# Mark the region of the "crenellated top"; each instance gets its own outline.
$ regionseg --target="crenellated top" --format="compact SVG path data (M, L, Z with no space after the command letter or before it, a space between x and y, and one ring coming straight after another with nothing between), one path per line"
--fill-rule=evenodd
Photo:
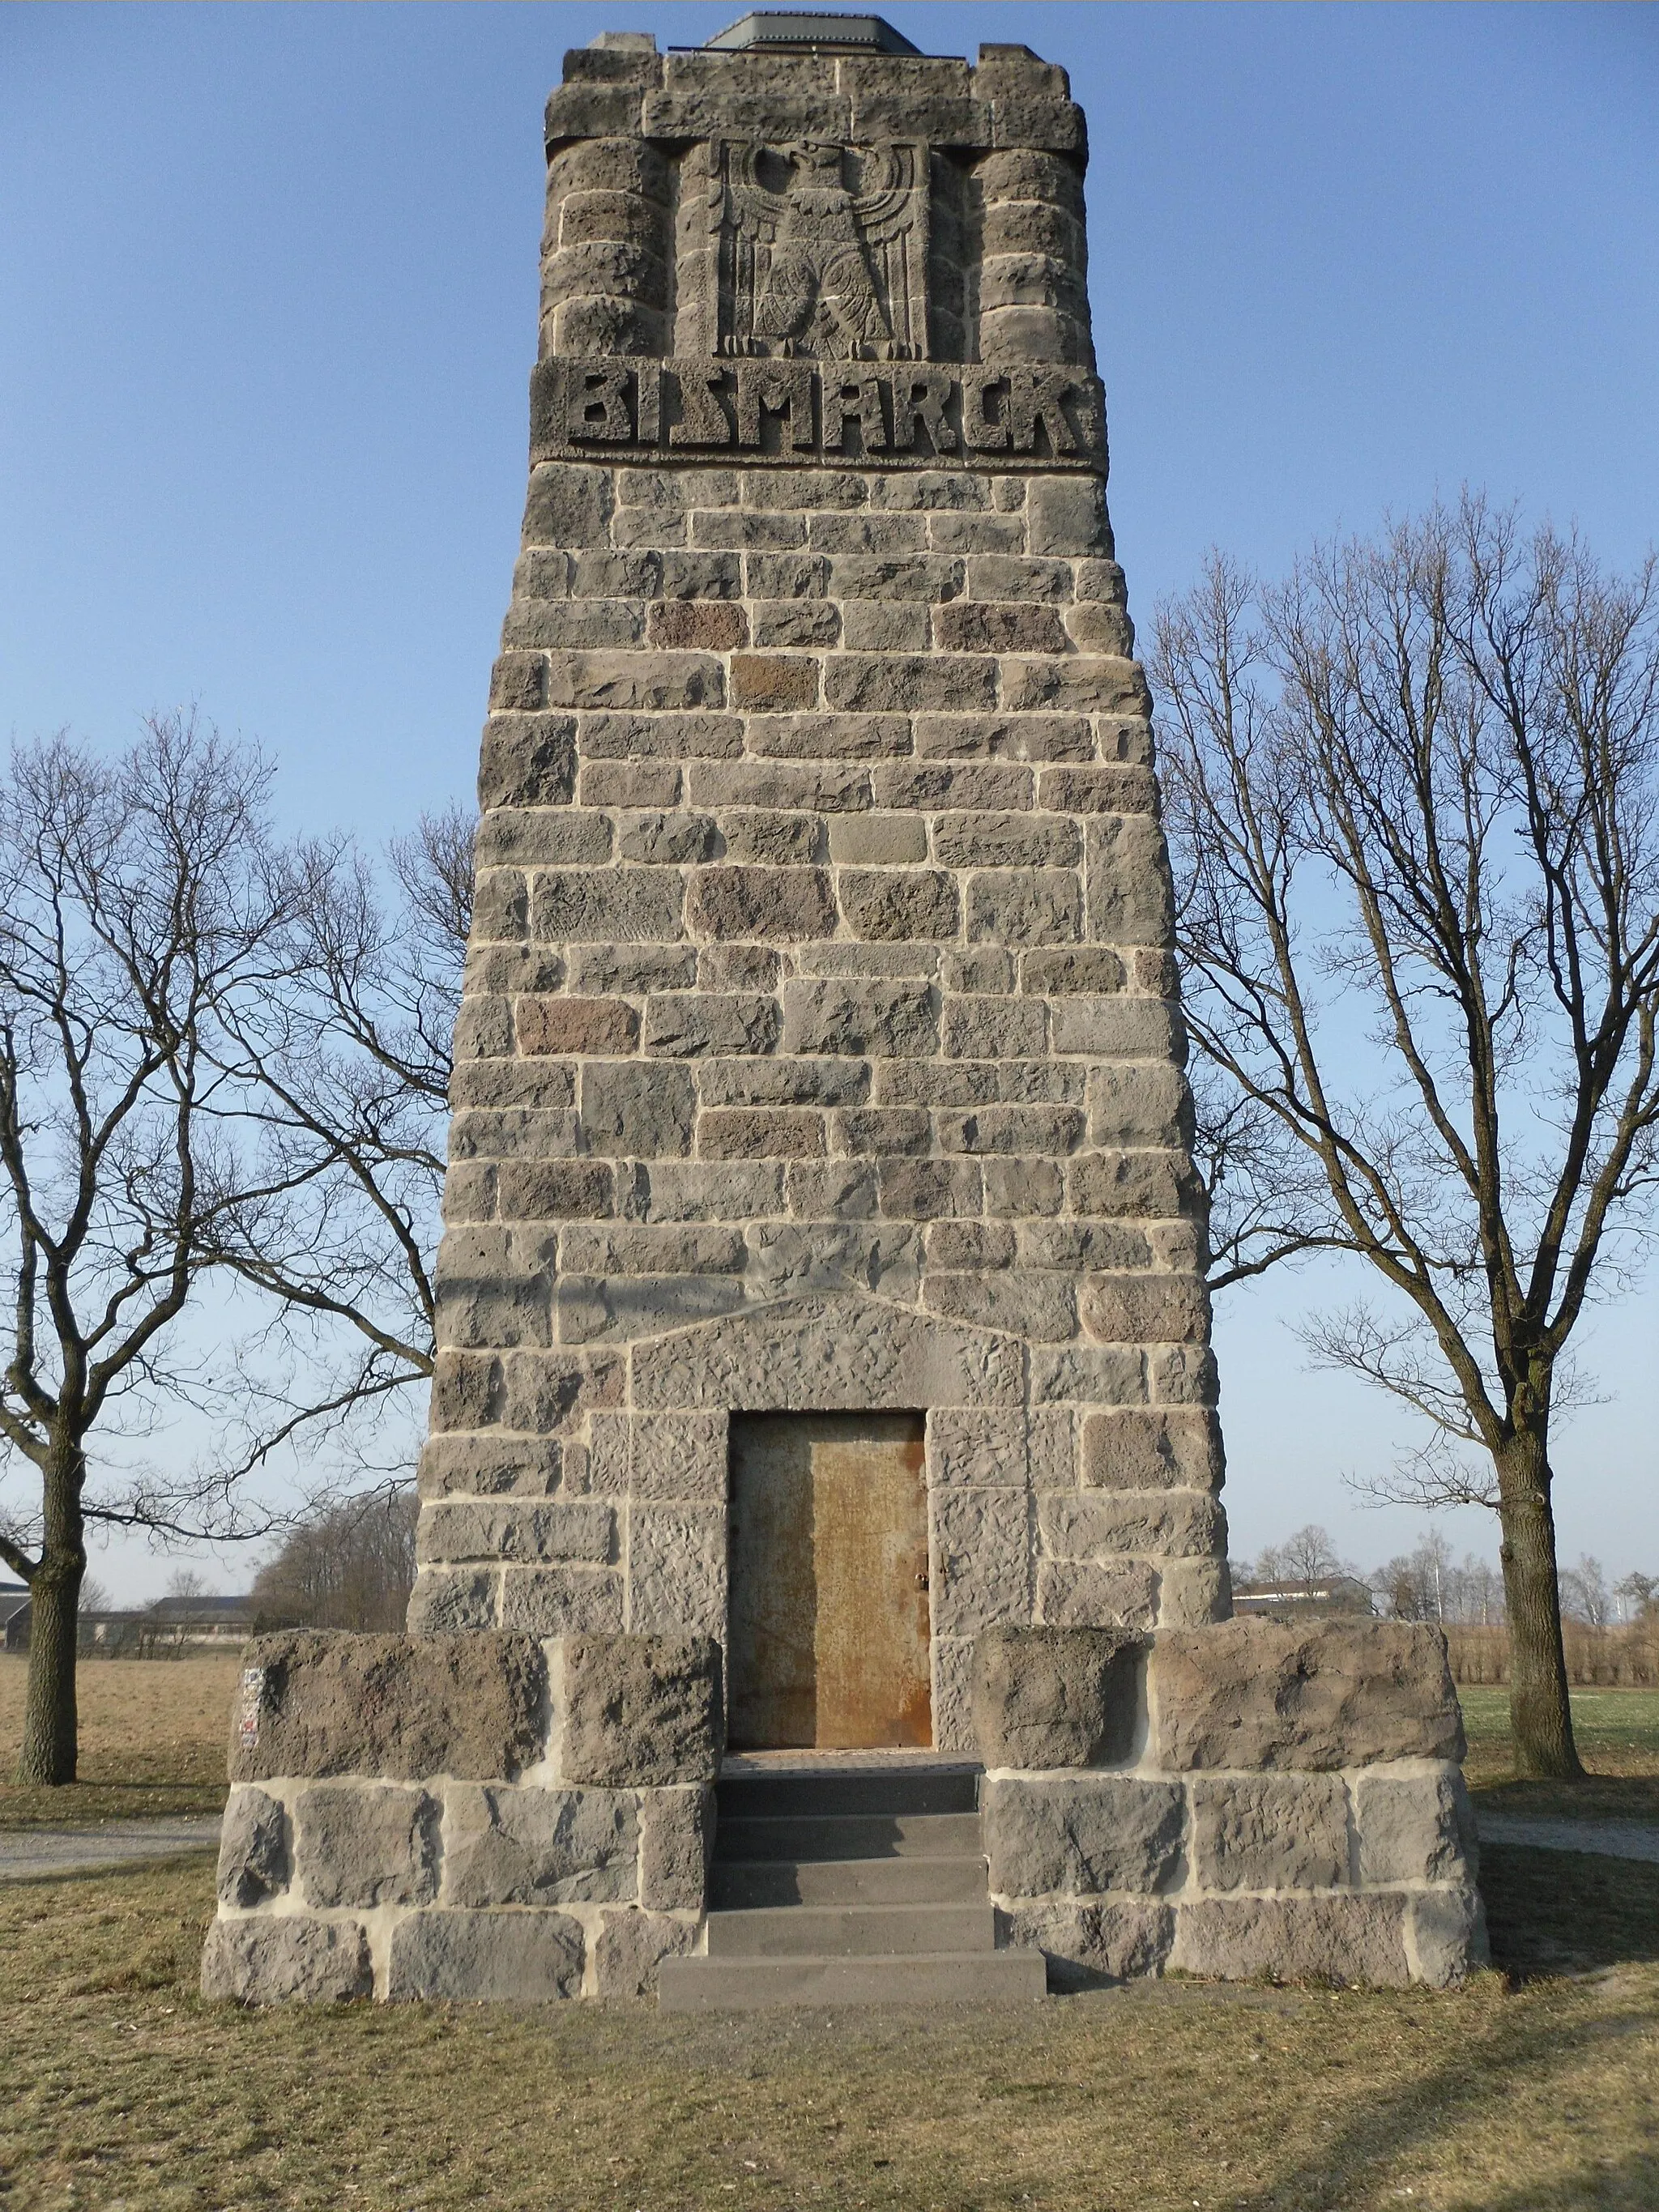
M981 46L978 62L914 54L750 49L659 53L647 34L610 34L566 56L565 81L547 103L549 196L543 267L542 357L799 358L844 361L1091 364L1082 193L1087 133L1064 70L1015 46Z

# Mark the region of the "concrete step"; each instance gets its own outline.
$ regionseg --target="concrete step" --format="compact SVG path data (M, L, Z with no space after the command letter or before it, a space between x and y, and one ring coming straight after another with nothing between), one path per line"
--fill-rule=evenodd
M712 1958L766 1958L946 1955L991 1952L994 1948L994 1920L989 1904L786 1906L782 1908L714 1911L708 1917L708 1955Z
M834 1770L773 1774L725 1773L716 1786L720 1819L839 1816L868 1814L905 1815L970 1814L976 1810L977 1769L951 1768Z
M798 1862L908 1856L977 1856L982 1850L979 1814L970 1812L941 1814L890 1814L876 1813L809 1817L727 1817L722 1810L716 1823L715 1855L720 1861L787 1860Z
M805 1863L787 1860L726 1862L717 1858L712 1869L710 1900L715 1910L857 1904L879 1905L973 1903L987 1898L988 1869L982 1855L969 1856L914 1856Z
M736 2010L796 2005L965 2002L1016 2003L1035 2001L1046 1992L1045 1966L1040 1951L1018 1949L920 1956L756 1958L681 1957L664 1959L659 1971L659 2007L668 2012Z

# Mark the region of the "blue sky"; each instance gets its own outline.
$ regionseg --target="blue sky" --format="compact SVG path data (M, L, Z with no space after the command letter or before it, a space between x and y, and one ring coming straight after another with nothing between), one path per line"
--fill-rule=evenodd
M566 48L606 27L653 28L660 44L698 44L741 9L617 5L8 6L0 16L0 734L70 726L114 745L146 710L188 700L276 753L287 821L384 833L470 787L488 666L507 590L524 481L526 375L534 351L541 106ZM1091 291L1113 442L1112 509L1137 611L1188 582L1212 543L1272 570L1321 533L1363 526L1469 481L1579 526L1609 561L1629 563L1659 534L1659 9L1623 6L1121 6L892 4L888 17L927 51L973 54L979 41L1021 41L1066 66L1090 118ZM1311 1516L1367 1562L1413 1540L1415 1516L1354 1511L1335 1476L1388 1460L1392 1416L1355 1387L1305 1375L1284 1322L1315 1293L1309 1277L1237 1297L1219 1325L1237 1548L1247 1552ZM1560 1440L1562 1547L1659 1570L1655 1294L1597 1320L1589 1357L1616 1395ZM1454 1516L1452 1541L1492 1548L1484 1516ZM161 1572L140 1558L119 1571L149 1588Z

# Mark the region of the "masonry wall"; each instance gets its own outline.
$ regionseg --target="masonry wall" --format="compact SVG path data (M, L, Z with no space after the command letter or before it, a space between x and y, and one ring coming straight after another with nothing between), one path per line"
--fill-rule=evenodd
M928 1414L937 1741L965 1747L967 1666L975 1633L994 1622L1188 1625L1226 1611L1220 1455L1149 705L1105 505L1097 386L1082 320L1081 123L1058 72L1014 49L967 64L645 53L586 52L554 102L541 368L523 538L483 738L476 911L458 1047L432 1434L424 1458L415 1629L726 1631L726 1418L735 1410L906 1408ZM836 364L827 326L788 360L687 362L736 315L695 252L720 131L893 131L952 132L904 174L929 177L932 332L975 362Z

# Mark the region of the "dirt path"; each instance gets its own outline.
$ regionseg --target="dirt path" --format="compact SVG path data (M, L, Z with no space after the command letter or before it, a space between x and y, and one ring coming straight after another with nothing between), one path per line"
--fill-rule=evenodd
M216 1847L219 1830L218 1817L204 1815L192 1818L106 1822L94 1827L64 1829L39 1828L0 1832L0 1881L27 1879L112 1867Z
M1481 1842L1552 1850L1573 1852L1659 1863L1659 1826L1632 1821L1598 1821L1480 1812L1476 1818Z

